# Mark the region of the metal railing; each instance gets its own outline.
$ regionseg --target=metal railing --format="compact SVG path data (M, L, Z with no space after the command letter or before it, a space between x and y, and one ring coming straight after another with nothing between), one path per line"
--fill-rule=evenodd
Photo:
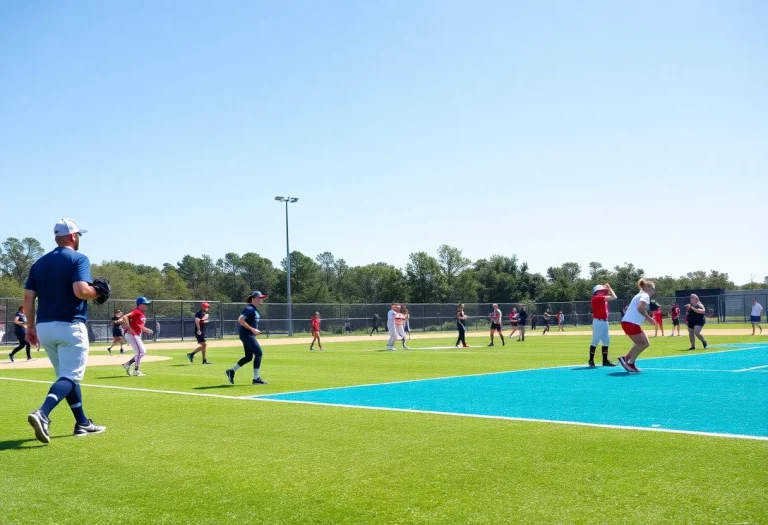
M311 317L316 311L320 314L323 332L331 334L358 333L371 333L377 318L378 331L386 331L386 320L390 304L292 304L292 326L294 334L309 334ZM147 327L153 330L152 340L195 340L194 314L200 309L200 301L172 300L156 300L151 303L146 313ZM701 298L707 310L707 318L718 323L749 321L753 296L765 306L768 301L768 297L765 293L740 296L722 295ZM456 304L408 304L410 331L415 332L448 331L455 330ZM534 320L537 326L543 325L543 314L547 308L552 316L550 323L555 326L558 312L563 311L565 326L591 325L591 306L589 301L534 303L525 305L529 315L529 326ZM134 306L134 299L115 299L101 305L89 305L88 326L91 341L110 341L112 337L112 317L116 308L127 314ZM237 320L245 305L241 303L228 303L209 301L210 307L206 336L210 339L236 336L238 332ZM260 306L261 322L260 328L266 336L287 335L289 331L288 305L280 303L265 303ZM16 344L13 326L13 318L21 302L20 298L0 298L0 344ZM491 303L465 303L465 312L468 316L467 327L470 331L488 330ZM685 301L681 298L669 297L654 297L662 309L664 317L668 316L671 305L676 302L684 310ZM611 303L610 323L620 323L622 307L631 301L618 299ZM513 307L519 308L519 303L499 303L505 325L509 325L507 316Z

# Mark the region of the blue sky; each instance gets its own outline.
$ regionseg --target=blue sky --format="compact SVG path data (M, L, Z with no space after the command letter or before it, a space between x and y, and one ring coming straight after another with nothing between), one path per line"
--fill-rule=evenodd
M255 251L278 262L285 252L284 209L272 199L278 194L301 198L291 209L291 248L313 256L327 249L353 265L381 261L403 267L412 251L432 252L442 243L458 246L471 258L516 254L538 272L567 261L615 265L630 261L654 275L718 268L740 283L768 275L768 31L768 4L759 1L713 2L560 2L342 1L287 2L0 2L0 172L5 204L0 210L0 238L33 236L51 246L52 224L67 215L91 230L81 247L93 260L116 259L158 265L192 255Z

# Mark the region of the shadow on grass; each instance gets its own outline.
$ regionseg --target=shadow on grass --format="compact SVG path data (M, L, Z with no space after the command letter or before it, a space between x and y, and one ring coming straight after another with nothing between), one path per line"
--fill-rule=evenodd
M98 379L110 379L125 378L132 377L126 374L119 374L121 375L106 376L102 376L95 378Z
M35 438L26 438L28 439L8 440L4 441L0 441L0 451L6 450L19 449L32 449L44 447L49 446L39 441ZM51 439L52 440L70 436L52 436ZM37 446L23 446L28 443L35 443Z
M234 385L228 384L223 384L221 385L203 386L197 387L193 387L193 390L209 390L222 389L226 389L234 387Z

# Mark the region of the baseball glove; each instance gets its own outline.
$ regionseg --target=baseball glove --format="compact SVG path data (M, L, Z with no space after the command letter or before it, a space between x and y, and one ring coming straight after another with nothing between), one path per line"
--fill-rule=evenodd
M649 310L652 312L654 312L658 310L659 308L659 304L655 301L652 300L649 305Z
M110 285L108 279L104 278L96 278L92 284L99 294L99 297L93 301L97 304L103 304L109 299L111 291Z

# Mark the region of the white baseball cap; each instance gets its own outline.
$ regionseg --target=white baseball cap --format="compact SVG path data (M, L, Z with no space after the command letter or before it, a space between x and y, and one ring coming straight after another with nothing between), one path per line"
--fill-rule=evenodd
M74 221L68 218L64 218L59 220L56 224L54 228L54 233L56 237L63 236L78 233L82 234L87 233L87 230L80 229Z
M599 291L605 290L606 289L605 286L598 284L593 287L593 294Z

